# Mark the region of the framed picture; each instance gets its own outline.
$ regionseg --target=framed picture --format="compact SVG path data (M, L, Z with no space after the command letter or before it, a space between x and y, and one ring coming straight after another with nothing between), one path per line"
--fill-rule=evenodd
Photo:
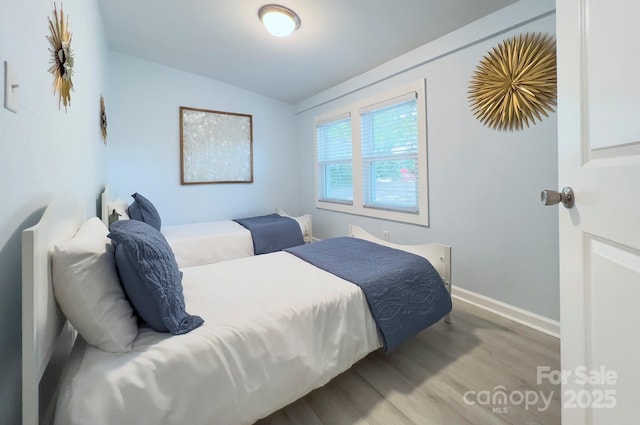
M180 107L181 184L246 183L253 183L253 177L252 115L184 107Z

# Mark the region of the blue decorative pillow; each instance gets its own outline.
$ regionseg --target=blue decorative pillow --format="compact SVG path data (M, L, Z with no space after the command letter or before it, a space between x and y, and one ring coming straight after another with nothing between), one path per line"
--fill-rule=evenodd
M138 193L135 193L131 195L134 199L134 202L129 206L128 211L130 218L136 220L144 222L150 225L159 231L161 230L161 218L155 206L146 198Z
M156 331L177 334L187 333L203 323L203 318L186 313L181 276L174 255L163 235L157 230L144 222L133 220L123 220L112 223L109 236L115 243L115 257L119 276L126 294L140 318Z

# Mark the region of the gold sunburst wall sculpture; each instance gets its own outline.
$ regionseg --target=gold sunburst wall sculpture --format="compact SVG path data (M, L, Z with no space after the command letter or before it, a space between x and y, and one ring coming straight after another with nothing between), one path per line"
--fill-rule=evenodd
M476 69L469 85L469 99L474 116L484 124L494 129L504 131L520 130L543 119L549 112L553 112L556 104L557 89L556 70L556 45L553 36L540 33L526 33L505 40L483 57Z
M51 54L50 67L48 71L54 76L53 87L54 95L58 95L59 107L64 104L65 112L70 104L71 98L70 93L73 89L73 84L72 79L74 62L73 53L71 49L71 42L72 34L68 28L68 15L65 21L62 3L59 13L54 2L53 20L49 18L49 25L50 35L46 36L50 44L49 50Z
M100 98L100 118L101 134L103 141L103 142L106 146L107 140L107 118L104 99L103 95L101 95Z

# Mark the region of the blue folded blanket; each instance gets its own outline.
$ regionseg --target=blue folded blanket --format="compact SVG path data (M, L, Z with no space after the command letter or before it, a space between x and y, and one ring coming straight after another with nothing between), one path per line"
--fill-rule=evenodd
M274 213L269 215L232 220L247 228L251 232L254 248L254 254L256 255L279 251L291 247L304 244L303 236L299 225L297 221L288 217L284 217Z
M284 250L320 268L357 285L362 289L383 340L385 352L388 352L398 347L402 342L436 322L452 310L451 298L440 276L430 262L424 258L413 254L360 239L348 237L339 237Z

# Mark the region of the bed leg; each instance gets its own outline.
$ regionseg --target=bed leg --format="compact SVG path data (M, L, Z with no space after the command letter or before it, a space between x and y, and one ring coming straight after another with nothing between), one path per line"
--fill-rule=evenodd
M451 295L451 282L448 280L444 280L445 286L450 295ZM451 318L451 313L448 313L444 318L444 322L447 324L451 324L452 323Z

